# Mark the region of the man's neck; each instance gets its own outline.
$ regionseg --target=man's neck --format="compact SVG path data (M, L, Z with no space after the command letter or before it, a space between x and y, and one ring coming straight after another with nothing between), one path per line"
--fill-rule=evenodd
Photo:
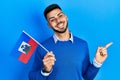
M63 33L55 33L55 34L58 38L62 40L66 40L70 38L70 34L69 30L65 30L67 31Z

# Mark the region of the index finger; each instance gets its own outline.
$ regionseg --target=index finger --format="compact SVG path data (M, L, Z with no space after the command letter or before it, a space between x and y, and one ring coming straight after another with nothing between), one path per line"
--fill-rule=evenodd
M112 45L114 43L112 42L109 43L103 47L106 49Z
M44 58L49 57L54 57L54 56L53 52L48 52L44 57Z

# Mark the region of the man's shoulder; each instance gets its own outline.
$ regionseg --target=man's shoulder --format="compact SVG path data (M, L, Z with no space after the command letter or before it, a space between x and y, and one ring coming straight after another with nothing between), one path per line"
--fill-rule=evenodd
M53 40L53 36L51 36L49 37L40 43L44 44L47 43L54 41Z
M73 36L74 41L77 42L83 43L87 44L87 41L83 39L76 36Z

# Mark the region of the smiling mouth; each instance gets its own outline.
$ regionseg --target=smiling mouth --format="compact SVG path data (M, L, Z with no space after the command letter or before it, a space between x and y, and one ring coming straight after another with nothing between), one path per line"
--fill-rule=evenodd
M58 23L56 27L59 28L63 28L64 22L59 22L61 23Z

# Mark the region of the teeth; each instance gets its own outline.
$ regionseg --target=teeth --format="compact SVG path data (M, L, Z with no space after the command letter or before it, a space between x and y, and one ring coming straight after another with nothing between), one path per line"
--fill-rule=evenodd
M58 26L58 27L62 27L63 25L63 23L59 23Z

